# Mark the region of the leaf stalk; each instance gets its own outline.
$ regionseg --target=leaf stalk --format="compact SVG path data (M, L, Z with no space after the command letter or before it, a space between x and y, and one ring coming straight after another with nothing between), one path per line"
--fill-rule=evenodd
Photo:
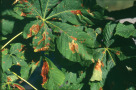
M21 32L19 33L11 39L3 46L2 47L0 50L2 50L4 48L11 42L16 38L22 34L24 32Z

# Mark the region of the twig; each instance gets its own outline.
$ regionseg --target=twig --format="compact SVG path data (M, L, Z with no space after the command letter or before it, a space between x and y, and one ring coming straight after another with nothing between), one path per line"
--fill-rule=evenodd
M21 32L15 36L4 45L1 49L2 50L4 48L12 41L17 37L23 33L24 32Z

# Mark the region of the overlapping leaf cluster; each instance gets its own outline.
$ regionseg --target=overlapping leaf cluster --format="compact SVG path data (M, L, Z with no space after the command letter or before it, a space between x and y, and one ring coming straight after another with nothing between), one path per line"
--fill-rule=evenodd
M67 67L63 67L63 69L59 69L46 55L39 54L41 58L35 62L33 61L29 62L24 53L25 52L24 45L20 43L16 43L12 44L10 48L5 48L1 50L2 54L2 66L3 78L2 83L10 82L12 83L8 85L13 88L17 87L19 90L19 85L15 83L18 78L12 73L8 70L15 65L21 66L20 73L21 77L28 80L38 65L43 67L41 69L41 74L38 75L42 77L41 86L45 89L50 89L54 90L59 89L81 89L86 86L84 84L90 85L90 90L102 90L106 80L107 76L111 69L115 66L120 62L128 59L135 58L136 54L131 54L136 48L134 42L130 43L128 41L132 41L131 38L136 36L136 31L135 27L131 24L132 25L127 25L115 22L109 22L105 25L98 25L101 27L94 28L97 26L97 22L104 20L103 9L92 11L86 6L84 6L85 1L81 0L61 0L63 1L55 0L16 0L13 10L8 10L1 13L4 15L9 15L14 17L13 21L2 19L2 34L7 35L13 32L14 23L15 23L14 19L22 20L26 18L26 19L30 20L24 27L22 32L23 34L23 40L26 41L29 39L31 39L28 46L33 46L33 52L31 53L36 53L44 51L50 54L49 52L54 52L58 50L60 54L68 60L68 62L77 63L82 66L82 70L76 71L78 72L67 71ZM129 44L124 45L118 40L126 40ZM87 72L93 73L88 78ZM94 65L92 72L89 67ZM3 84L3 88L7 88L5 87L9 84ZM84 80L88 79L87 83L84 83ZM9 24L10 26L6 28L6 24ZM59 61L56 57L54 61ZM57 62L60 63L65 64L67 63L61 62ZM1 40L4 40L3 36ZM32 55L28 57L33 57ZM79 68L78 66L74 68ZM21 85L20 87L24 89ZM81 72L83 73L76 73Z

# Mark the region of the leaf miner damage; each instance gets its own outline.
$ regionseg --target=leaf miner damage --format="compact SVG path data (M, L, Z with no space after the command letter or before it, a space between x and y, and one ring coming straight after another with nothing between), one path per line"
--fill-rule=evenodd
M45 62L44 60L41 72L41 75L43 79L42 85L44 85L45 82L47 82L47 77L49 70L49 66L46 60Z
M79 52L78 48L78 44L73 41L75 40L72 40L71 44L69 41L69 48L72 52L73 53L77 52L78 53Z
M27 34L27 38L33 37L32 36L32 32L34 32L35 36L44 25L43 22L40 27L38 24L36 24L32 25L30 29L29 28L30 32L31 33Z
M102 72L101 68L102 64L99 58L96 64L95 69L96 70L97 70L101 72Z
M81 16L82 14L80 10L73 10L70 12L76 15L80 14Z

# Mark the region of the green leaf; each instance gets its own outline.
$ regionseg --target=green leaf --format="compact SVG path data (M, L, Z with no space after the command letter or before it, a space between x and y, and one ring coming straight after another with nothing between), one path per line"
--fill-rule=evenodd
M2 67L3 71L5 71L9 69L12 65L13 64L23 66L27 65L26 61L25 63L24 51L21 49L23 49L23 45L20 43L14 43L16 44L12 44L10 50L6 49L3 49L2 52L2 64L3 62Z
M8 54L8 50L6 49L5 48L3 52L2 50L2 68L4 72L8 70L12 65L12 57Z
M13 63L16 65L26 66L27 64L25 61L24 52L23 47L25 46L20 43L14 43L16 44L11 44L10 52L9 52L11 56L13 59Z
M42 5L41 4L42 8L42 12L44 19L46 17L49 12L50 12L52 8L56 6L60 1L58 0L52 0L54 1L50 0L41 0L42 2L41 1Z
M114 0L107 0L109 1L105 0L100 1L102 0L96 0L97 4L106 9L109 11L115 11L124 9L132 7L134 3L134 0L129 1L129 0L124 1L126 2L116 0L112 1Z
M52 14L48 14L50 15L46 18L49 19L53 18L57 18L61 20L63 21L61 22L67 22L67 21L73 24L79 25L80 24L81 24L78 19L77 13L78 15L81 14L79 15L83 14L81 12L82 10L86 10L82 7L82 3L83 4L81 0L73 0L75 1L67 0L62 0L64 1L60 2L61 3L56 6L58 7L55 7L51 13Z
M13 43L15 44L11 44L10 53L13 54L17 54L23 50L24 45L23 45L20 43Z
M26 66L22 66L21 69L20 74L21 72L21 77L27 80L28 80L29 76L30 67L27 65Z
M90 80L91 81L101 81L102 79L102 72L99 71L94 69L93 74Z
M127 89L129 90L135 90L135 88L136 87L132 86Z
M6 40L7 38L2 36L0 41Z
M69 90L77 89L75 90L79 89L79 90L83 87L83 83L81 83L83 79L84 79L86 74L84 73L83 73L78 77L76 73L68 72L66 72L65 75L66 77L64 83L61 85L62 86L58 88L62 90L67 89L71 89Z
M17 11L17 9L15 7L14 10L6 10L2 12L2 16L11 16L17 19L22 20L25 18L21 16L16 13Z
M1 75L1 83L5 83L7 81L7 77L6 73L2 73L2 70L0 71Z
M30 74L32 74L38 65L36 65L36 63L34 62L30 65L30 68L31 68L31 73ZM39 62L39 61L38 61ZM38 64L39 64L39 63Z
M42 86L46 89L55 89L55 86L61 86L63 84L65 77L64 73L55 66L52 62L52 61L47 58L45 60L47 61L49 66L48 78L47 82Z
M102 83L98 82L94 82L96 83L89 83L90 87L90 90L102 90L99 88L102 88Z
M17 80L19 78L13 74L12 75L8 75L8 79L9 77L12 82L13 82Z
M23 0L22 1L19 1L20 4L17 4L16 8L18 8L19 10L17 10L17 13L20 13L20 16L34 17L33 18L36 18L36 16L39 16L41 18L42 17L42 12L41 12L42 10L41 10L41 6L40 3L42 3L43 0L41 0L39 1L39 0L28 0L28 1L23 1ZM29 6L28 8L27 6ZM23 9L21 10L21 9ZM20 10L20 11L19 11ZM22 11L23 10L23 11ZM20 11L21 11L21 12Z
M13 30L14 26L14 23L16 22L5 19L1 19L2 26L1 24L2 32L3 35L11 34ZM7 27L7 25L8 25L8 26Z
M102 33L102 29L100 28L96 28L95 32L98 34L101 34Z
M116 28L116 32L115 35L117 35L121 36L125 38L129 38L131 36L136 37L136 31L135 27L131 24L130 25L126 25L119 23Z
M91 43L90 47L91 45L93 48L94 44L94 40L91 36L90 38L90 35L82 31L82 29L77 28L73 26L63 23L48 22L52 28L56 28L57 29L61 32L61 37L60 35L57 39L57 47L61 54L67 58L68 59L72 61L77 62L81 61L82 59L87 60L92 60L92 58L93 58L91 54L88 54L92 52L88 52L88 48L84 45L83 46L84 41L86 43ZM86 42L86 41L87 38L87 41L90 41L88 42Z
M114 41L114 40L110 38L112 37L114 32L113 32L116 26L116 24L108 23L107 23L104 29L103 33L103 37L104 43L106 46L107 47L109 47Z
M29 38L37 34L40 29L40 27L42 23L38 20L33 20L35 21L30 21L30 23L29 23L24 27L23 36L25 39Z
M93 72L93 74L91 78L89 83L90 87L91 90L94 89L92 90L97 90L102 89L102 88L104 85L106 79L109 71L115 66L115 63L113 61L113 56L107 55L107 54L103 52L104 53L102 58L101 56L101 60L100 62L100 58L95 65ZM109 54L111 54L110 51ZM101 50L100 52L102 53Z
M53 41L53 36L51 31L49 27L48 29L48 26L45 24L39 21L36 20L31 22L25 26L23 34L24 38L29 38L33 36L34 36L33 41L33 47L35 52L42 51L50 50L49 46L51 46Z

